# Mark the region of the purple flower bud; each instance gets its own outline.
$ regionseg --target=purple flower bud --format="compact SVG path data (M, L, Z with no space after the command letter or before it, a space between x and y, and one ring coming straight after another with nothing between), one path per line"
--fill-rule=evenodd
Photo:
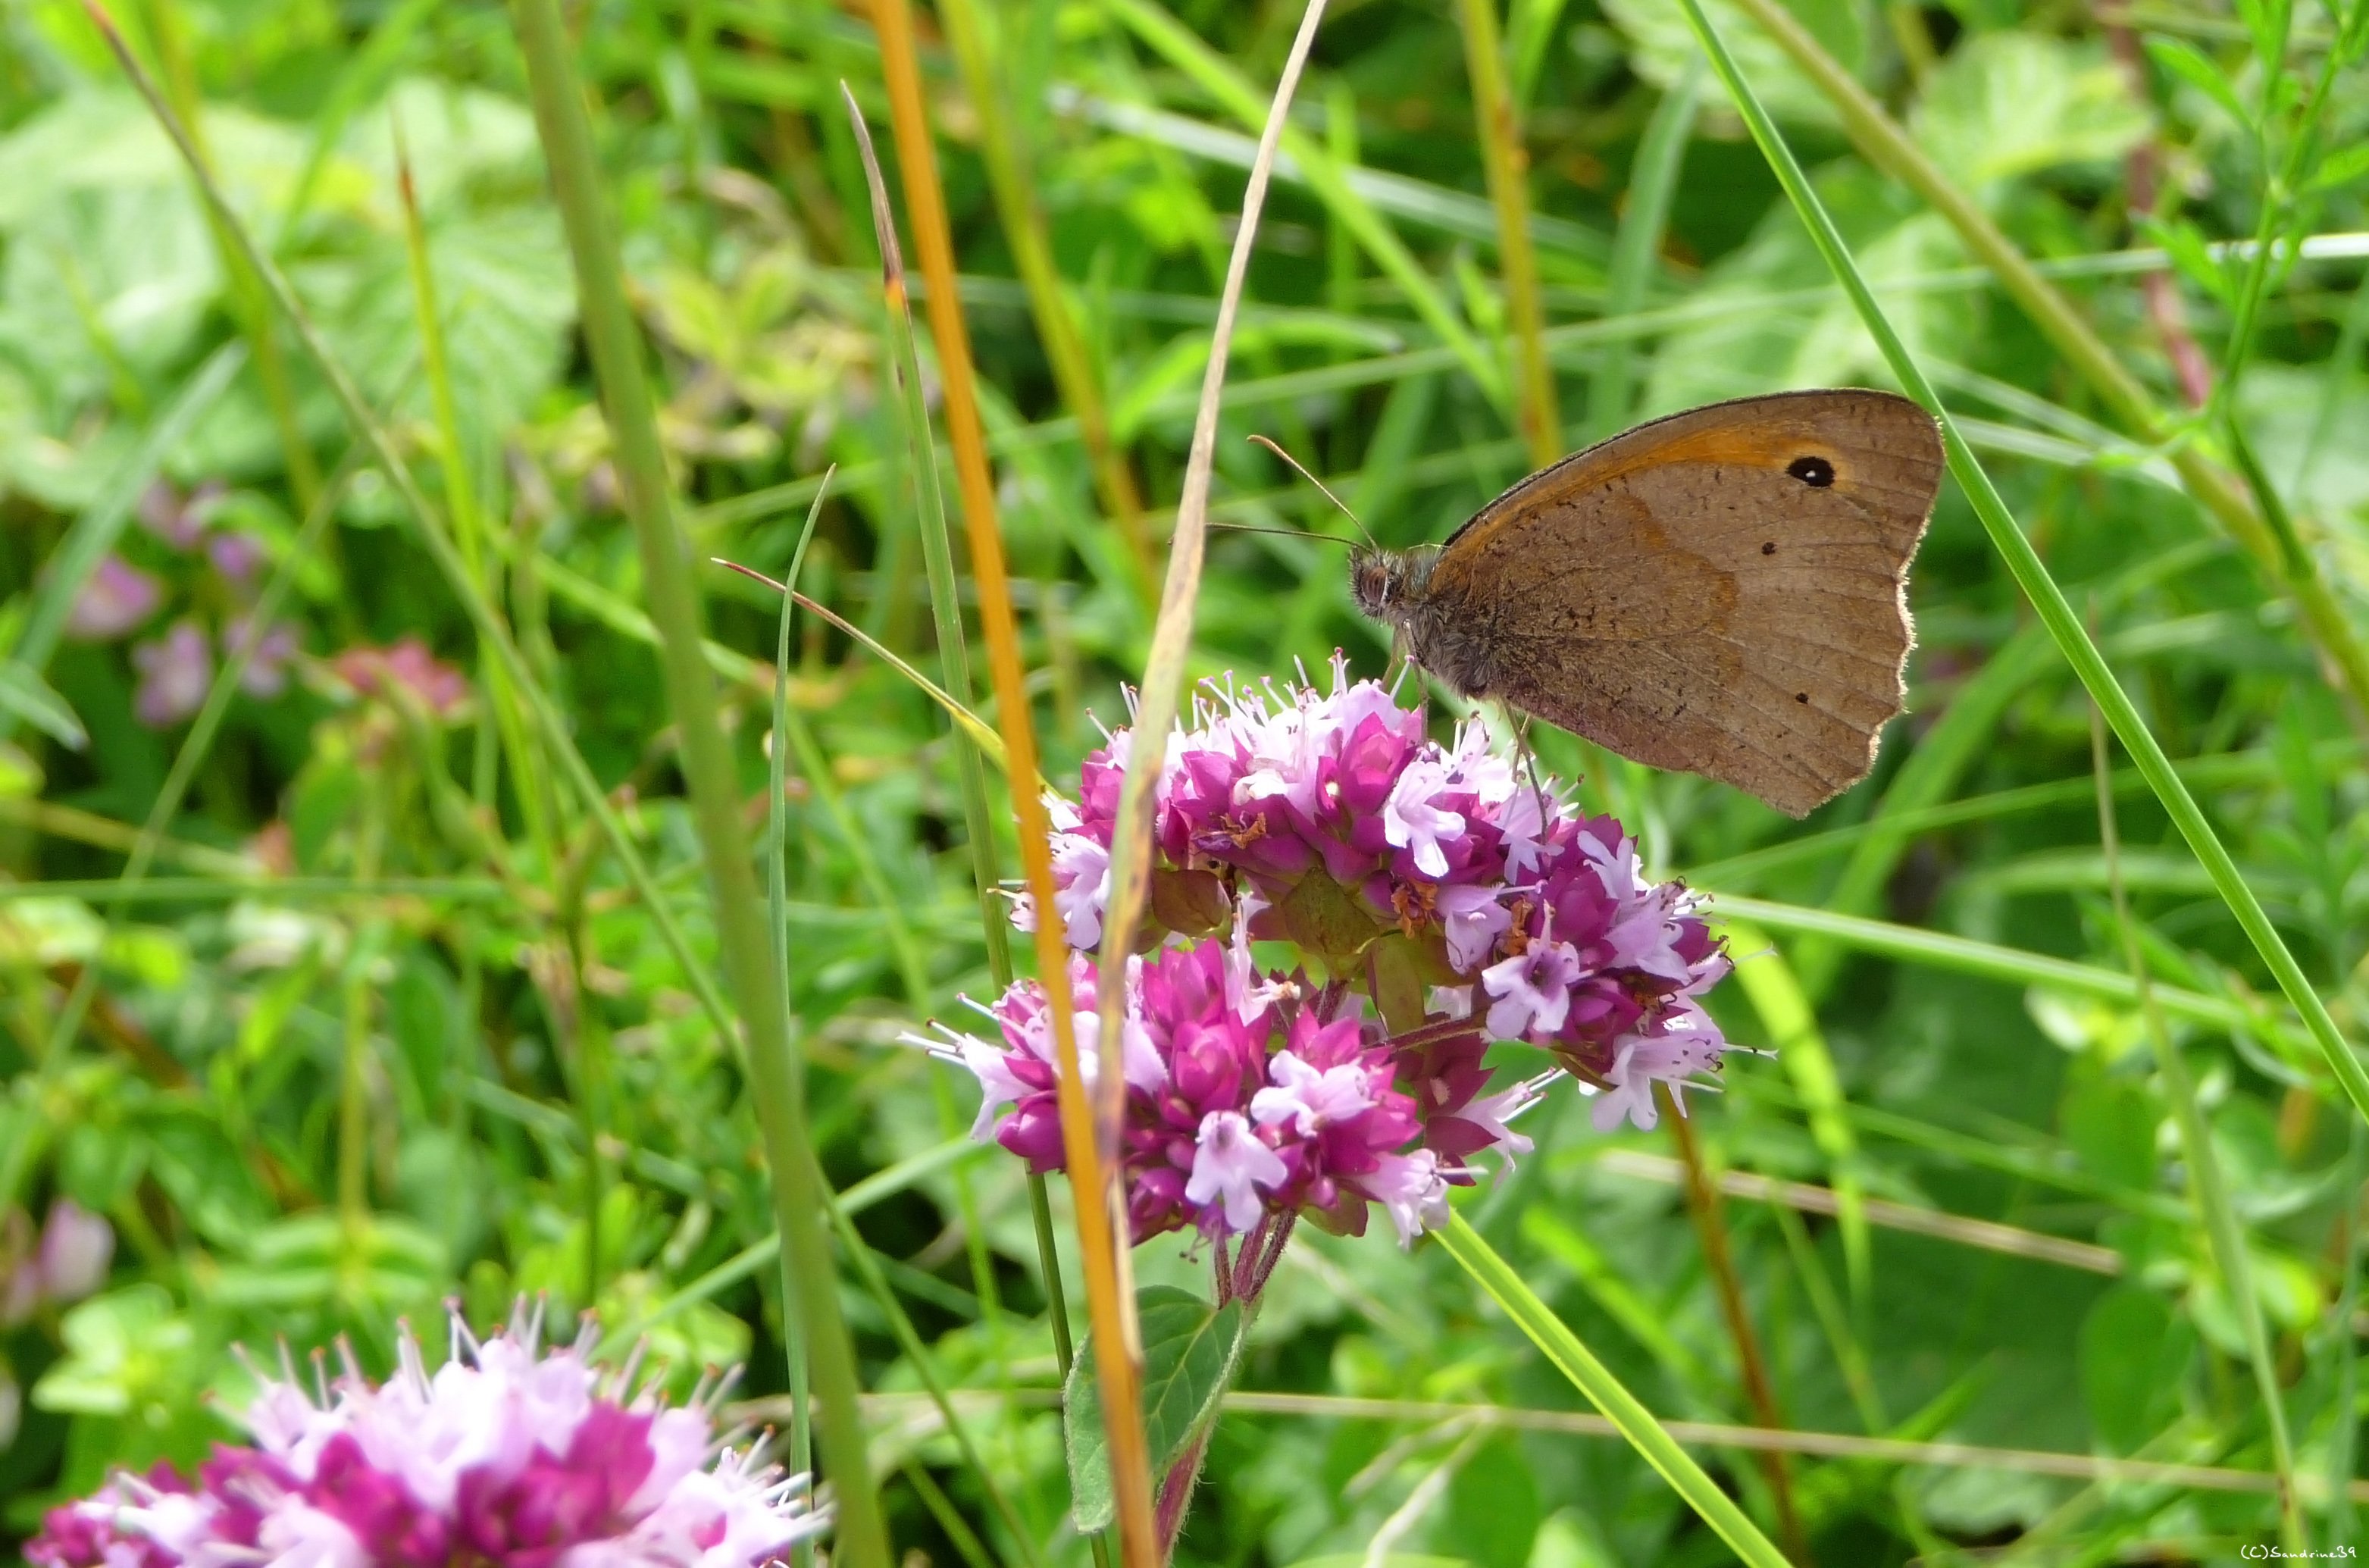
M117 640L145 623L162 602L163 588L157 578L111 554L104 556L77 593L68 612L65 629L68 635L84 643Z
M193 620L186 618L175 623L162 638L147 641L133 647L132 659L141 677L134 699L134 714L141 723L152 728L165 728L191 717L202 704L212 681L214 668L210 642L201 627Z
M269 556L263 542L258 536L245 532L226 531L214 533L206 540L206 553L215 570L235 587L243 589L248 589Z
M42 1291L52 1304L64 1305L95 1293L106 1281L114 1249L114 1235L109 1221L82 1208L70 1198L61 1197L53 1200L43 1230L39 1254L39 1271Z
M300 647L296 629L291 624L276 623L262 630L239 681L246 694L264 700L274 699L285 692L289 678L288 670ZM225 624L222 636L222 649L226 661L235 657L245 638L254 635L252 617L241 615Z

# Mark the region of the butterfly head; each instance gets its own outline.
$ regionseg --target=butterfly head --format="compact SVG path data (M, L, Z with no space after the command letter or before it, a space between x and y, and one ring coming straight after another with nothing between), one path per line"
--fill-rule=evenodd
M1396 552L1362 544L1351 546L1349 561L1352 595L1361 612L1372 619L1391 624L1404 618L1411 601L1420 595L1428 576L1429 553Z

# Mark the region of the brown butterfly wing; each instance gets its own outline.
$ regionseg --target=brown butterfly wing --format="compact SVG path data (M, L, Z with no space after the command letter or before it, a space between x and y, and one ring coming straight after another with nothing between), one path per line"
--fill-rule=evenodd
M1429 579L1425 614L1411 629L1416 658L1445 675L1651 765L1696 772L1738 786L1799 817L1867 773L1882 726L1901 710L1911 633L1905 577L1937 495L1943 458L1934 421L1912 401L1875 391L1786 394L1712 406L1647 424L1530 477L1482 510L1446 544Z

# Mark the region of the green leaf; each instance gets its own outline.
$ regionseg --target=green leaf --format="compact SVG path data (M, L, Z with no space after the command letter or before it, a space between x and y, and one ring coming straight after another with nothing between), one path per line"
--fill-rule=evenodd
M71 750L80 751L88 744L88 733L70 705L35 670L13 659L0 664L0 712L32 726Z
M1920 143L1962 184L1977 190L2021 176L2072 166L2091 166L2102 172L2148 132L2149 117L2131 93L2125 74L2098 49L2022 30L1982 34L1951 52L1926 86L1911 122Z
M1326 876L1306 875L1276 908L1287 938L1337 969L1364 951L1380 933L1375 919L1359 898Z
M1510 1435L1501 1435L1483 1445L1452 1475L1448 1489L1448 1522L1457 1551L1479 1568L1527 1568L1539 1529L1540 1498L1538 1482L1519 1443Z
M2147 37L2144 41L2147 53L2158 67L2208 95L2241 129L2253 123L2233 84L2213 61L2187 42L2166 37Z
M1229 1379L1243 1312L1239 1300L1216 1310L1186 1290L1154 1285L1138 1292L1138 1311L1143 1351L1143 1399L1146 1438L1155 1473L1165 1472L1216 1409ZM1089 1339L1079 1347L1064 1393L1066 1446L1072 1489L1072 1512L1078 1528L1086 1534L1107 1528L1115 1514L1104 1432Z

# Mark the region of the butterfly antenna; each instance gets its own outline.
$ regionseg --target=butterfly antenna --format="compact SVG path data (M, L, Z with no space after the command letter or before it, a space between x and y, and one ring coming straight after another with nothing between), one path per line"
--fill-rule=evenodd
M1316 488L1349 520L1370 548L1379 550L1379 546L1352 509L1321 480L1277 443L1263 434L1253 434L1248 439L1268 450L1283 461Z
M1210 520L1205 524L1208 529L1308 540L1328 541L1329 536L1308 530L1274 528Z

